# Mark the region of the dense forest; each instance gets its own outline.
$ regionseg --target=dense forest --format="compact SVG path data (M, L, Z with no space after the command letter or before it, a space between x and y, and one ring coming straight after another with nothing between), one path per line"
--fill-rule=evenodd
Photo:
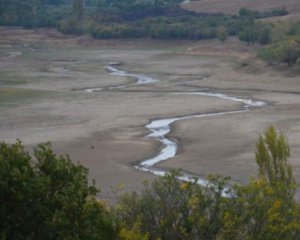
M95 38L104 39L145 38L164 39L171 40L175 39L196 40L218 38L221 42L226 41L228 36L238 36L240 40L252 44L270 45L258 54L266 63L274 65L286 63L290 66L300 63L300 22L291 22L285 28L289 31L281 33L273 23L266 23L259 19L275 16L280 16L288 14L284 7L264 12L258 12L242 8L238 15L196 13L184 10L179 6L180 0L74 0L0 0L0 25L7 26L21 26L27 28L50 27L56 28L62 32L72 34L89 34ZM274 40L274 35L278 35L279 31L281 38Z
M66 33L89 34L96 38L106 39L115 38L137 38L146 37L164 39L207 39L219 37L223 39L225 35L239 35L241 39L250 43L257 41L263 44L270 43L270 35L268 31L268 25L261 23L256 25L254 20L265 17L283 15L288 14L284 8L261 13L245 9L241 9L239 16L230 16L222 14L201 14L183 10L179 5L180 0L139 0L128 0L126 1L114 0L29 0L25 1L19 0L3 0L0 4L0 25L21 26L28 28L41 27L56 27L61 31Z
M12 145L0 143L0 180L1 216L0 235L2 240L15 239L72 240L76 239L103 240L165 240L169 239L176 240L226 240L242 239L257 240L295 240L300 239L300 204L295 201L294 197L297 186L292 169L287 160L290 154L290 149L284 136L276 132L274 128L270 127L258 138L256 146L256 161L258 168L258 178L250 180L249 184L243 186L230 183L228 178L217 176L208 177L210 184L204 187L197 184L197 179L186 182L179 180L180 171L175 171L150 183L145 183L145 189L139 193L134 192L118 195L116 204L110 205L102 199L94 185L88 183L88 170L80 165L74 165L67 156L56 156L48 143L36 146L33 157L26 151L20 141Z

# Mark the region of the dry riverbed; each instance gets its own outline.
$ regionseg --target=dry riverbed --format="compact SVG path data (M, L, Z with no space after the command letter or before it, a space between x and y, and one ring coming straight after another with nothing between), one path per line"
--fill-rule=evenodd
M179 144L179 151L175 158L159 164L160 168L180 168L200 176L213 173L231 176L234 181L244 183L252 176L256 176L255 155L255 142L258 134L271 124L285 133L289 140L292 152L291 162L295 168L296 177L300 182L300 74L295 70L279 70L273 69L254 59L255 50L232 39L222 45L216 41L206 42L171 42L143 40L137 41L98 41L83 37L71 37L44 30L34 31L0 28L0 140L14 142L16 138L21 139L28 148L40 142L51 141L57 154L70 154L73 161L80 162L90 169L90 176L102 190L103 197L113 198L114 194L111 187L116 188L121 184L125 186L125 190L140 190L143 180L155 178L152 174L141 172L133 168L134 164L157 154L161 147L160 143L145 137L147 133L145 126L152 119L225 111L232 111L242 109L240 103L208 96L176 95L171 93L198 92L205 91L264 101L269 104L262 108L254 108L247 112L203 118L193 118L174 123L169 136ZM131 73L146 75L159 81L150 84L130 85L135 82L134 77L113 76L107 68L110 62L122 62L117 68ZM83 90L89 88L97 88L101 91L89 93ZM111 88L109 87L130 84L124 88ZM15 38L22 33L24 38Z

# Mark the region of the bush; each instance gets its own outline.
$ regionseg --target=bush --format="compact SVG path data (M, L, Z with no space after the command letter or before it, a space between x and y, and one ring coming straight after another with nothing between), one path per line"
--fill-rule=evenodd
M59 22L57 28L58 26L58 30L64 33L73 34L83 34L84 32L83 25L82 27L82 22L80 22L74 18L68 18L70 19L66 19Z
M290 28L289 35L300 35L300 21L292 23L291 27Z
M297 61L300 56L300 40L296 39L285 39L285 40L277 42L273 44L262 50L258 57L261 57L265 62L273 64L286 63L290 66L294 65L298 62Z
M258 42L262 45L266 45L272 43L272 31L271 27L267 26L263 26L262 28L258 30Z

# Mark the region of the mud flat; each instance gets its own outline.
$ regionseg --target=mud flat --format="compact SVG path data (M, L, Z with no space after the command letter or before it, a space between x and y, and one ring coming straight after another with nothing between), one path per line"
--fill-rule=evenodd
M181 168L185 171L198 176L214 173L231 176L234 181L245 183L250 176L255 176L257 171L254 158L254 146L258 135L271 124L286 134L290 142L292 153L291 162L294 166L296 177L300 181L300 94L299 75L289 71L276 71L251 58L251 54L245 56L249 62L248 67L240 67L240 59L235 55L217 55L221 48L236 46L234 39L219 47L216 42L173 42L169 43L132 41L114 43L110 42L91 42L88 46L71 39L53 36L55 45L49 39L42 46L36 32L32 39L27 35L26 46L14 38L15 45L8 47L11 31L6 30L6 34L1 40L0 79L0 132L1 140L12 142L17 138L21 139L29 148L39 142L51 141L57 153L70 155L74 162L80 162L90 169L90 176L102 190L102 194L109 199L114 197L111 188L124 184L126 190L140 190L144 179L154 179L154 175L134 169L135 165L145 160L153 158L165 147L154 139L145 137L151 132L145 126L158 119L170 119L211 113L240 111L245 104L241 102L209 96L209 92L239 98L266 102L267 106L233 114L213 115L208 118L188 118L173 122L169 133L165 136L178 146L176 156L168 161L159 162L156 167L166 170L170 168ZM130 75L110 74L116 70L107 68L109 62L122 62L117 66L111 66ZM157 80L146 84L135 84L137 75ZM13 58L3 59L12 52L21 52ZM236 53L246 45L241 48L237 45ZM196 92L206 93L197 96Z

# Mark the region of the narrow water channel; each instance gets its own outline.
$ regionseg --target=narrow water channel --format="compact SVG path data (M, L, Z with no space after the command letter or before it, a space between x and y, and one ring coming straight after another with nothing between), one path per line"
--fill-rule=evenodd
M239 103L243 106L238 110L232 111L225 111L213 112L198 114L193 114L169 118L155 119L145 126L150 132L146 137L153 139L161 143L162 147L160 151L153 157L140 161L140 163L134 166L138 170L151 173L160 176L165 176L169 171L158 167L157 166L160 162L169 160L175 157L178 150L178 146L176 142L168 137L173 123L194 118L206 118L245 112L255 108L260 108L266 106L266 102L250 99L227 95L223 93L204 91L206 92L183 92L169 93L167 94L186 95L193 95L205 97L210 97ZM111 62L106 68L111 74L117 76L134 78L137 82L108 87L105 89L120 89L137 85L141 85L159 82L160 81L142 74L137 74L129 73L123 70L119 70L117 67L120 63ZM198 184L205 186L210 184L207 180L183 171L181 176L177 178L186 181L195 181L195 177L197 178ZM101 91L105 88L90 88L84 90L87 92Z
M123 77L127 77L135 79L135 83L121 84L104 88L88 88L83 90L88 93L89 93L106 90L120 89L137 85L141 85L153 83L160 81L152 78L142 74L134 74L126 72L127 71L120 70L116 67L121 64L118 62L110 62L108 66L105 67L109 72L111 75Z
M196 92L189 92L185 93L179 92L181 93L174 93L172 94L185 95L194 95L212 97L238 102L244 104L240 110L232 111L224 111L208 113L200 114L186 115L178 117L171 118L157 119L151 121L146 127L150 130L150 134L146 136L160 142L164 146L157 155L151 158L141 161L135 168L145 172L150 172L156 175L161 176L166 175L169 171L156 167L157 164L163 161L169 160L175 157L177 153L178 147L177 142L167 137L168 134L171 130L172 124L179 121L195 118L206 118L225 115L231 114L235 114L244 112L249 111L253 108L258 108L266 106L266 103L262 101L258 101L250 99L246 99L240 98L218 93ZM183 171L181 176L179 178L185 181L194 181L195 177L199 180L196 182L204 187L210 183L206 180L197 176L187 173Z

